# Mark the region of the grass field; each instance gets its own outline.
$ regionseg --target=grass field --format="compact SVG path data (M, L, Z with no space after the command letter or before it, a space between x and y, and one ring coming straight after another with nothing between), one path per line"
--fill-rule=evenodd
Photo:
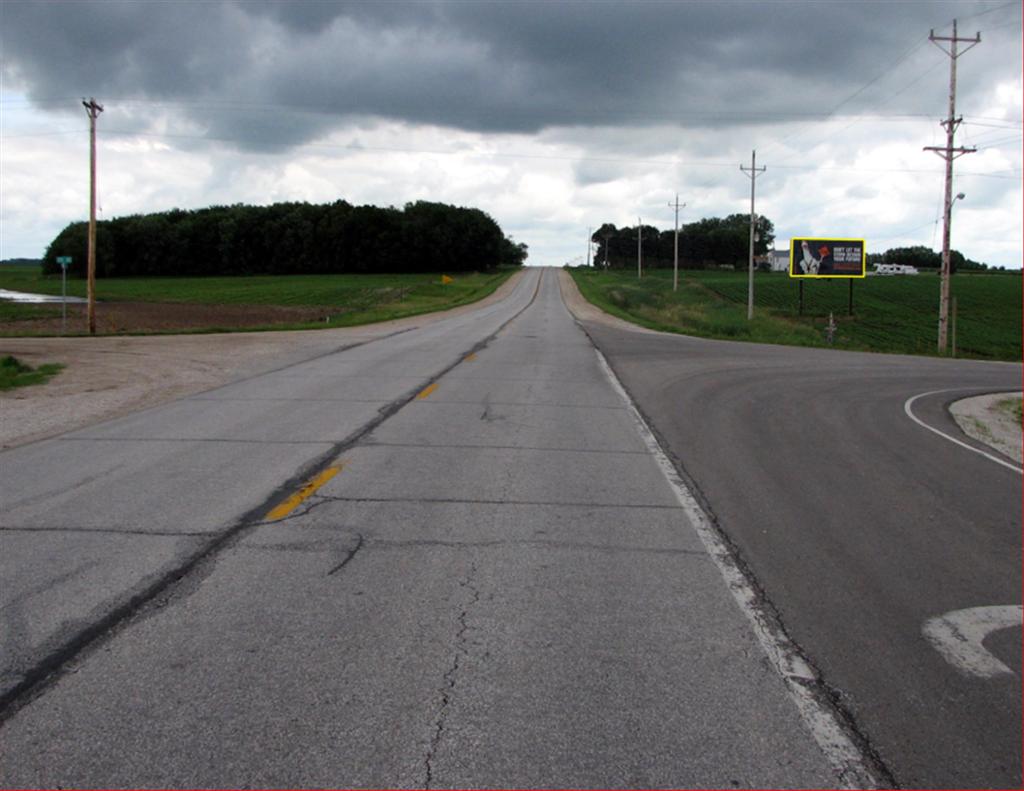
M798 282L781 273L757 273L755 280L755 318L746 320L747 273L731 271L680 271L680 291L673 293L671 270L649 270L639 282L635 273L578 268L569 270L586 298L608 312L650 328L704 337L809 346L827 346L825 330L830 310L838 326L834 341L835 348L913 354L936 354L938 308L940 279L935 275L872 277L854 281L854 316L848 316L849 280L804 281L804 316L798 315ZM1021 360L1021 332L1022 277L1019 272L1002 275L953 275L952 292L957 298L957 356L982 359Z
M316 275L188 278L113 278L97 280L97 299L102 303L166 303L204 305L239 305L293 308L317 307L330 316L329 326L348 326L405 317L454 307L476 301L490 294L517 270L509 268L492 272L453 274L451 283L442 284L440 274ZM44 277L37 266L0 266L0 289L55 295L61 294L61 282L58 276ZM21 334L17 323L43 316L60 316L60 306L19 305L0 301L0 334ZM273 330L326 326L322 319L315 322L273 323ZM83 297L87 294L85 280L68 280L67 295ZM209 328L211 329L261 329L257 326Z

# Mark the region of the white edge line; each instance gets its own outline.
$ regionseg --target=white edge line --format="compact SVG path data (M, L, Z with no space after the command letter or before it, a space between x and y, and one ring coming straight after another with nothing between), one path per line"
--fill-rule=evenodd
M908 417L919 425L959 446L982 456L1019 474L1024 474L1024 469L1003 460L993 455L967 444L924 422L913 413L911 406L917 399L936 394L976 388L953 388L949 389L936 390L918 394L907 399L904 404L904 410Z
M729 549L665 452L600 350L595 347L599 363L614 388L625 402L643 440L665 477L740 609L747 617L767 657L780 675L791 698L812 735L837 775L840 786L844 788L881 788L886 786L875 774L868 759L850 737L834 711L820 701L810 687L818 683L814 672L800 656L796 645L759 609L757 592L737 565Z

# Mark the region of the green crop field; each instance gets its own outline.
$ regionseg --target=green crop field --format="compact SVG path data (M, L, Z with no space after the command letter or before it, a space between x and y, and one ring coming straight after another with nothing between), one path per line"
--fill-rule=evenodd
M848 314L849 280L817 280L804 282L804 315L798 313L799 284L784 273L757 273L755 277L755 320L746 321L747 273L731 271L681 271L679 292L673 293L671 270L649 270L639 282L634 272L578 268L569 270L586 298L610 313L648 327L704 337L811 346L826 346L825 328L831 311L837 325L835 348L914 354L936 354L940 278L931 272L915 276L875 276L853 281L853 317ZM952 277L952 291L957 301L957 356L985 359L1021 360L1022 276L1018 273L996 274L960 274Z
M238 305L298 308L316 306L331 314L330 326L349 326L410 316L455 307L481 299L496 290L517 269L503 268L485 273L455 273L450 283L442 284L440 273L402 274L305 275L212 277L114 278L97 280L96 293L100 303L167 303L201 305ZM54 295L61 295L60 276L43 277L39 266L0 266L0 289ZM60 307L19 304L0 301L0 334L20 334L17 322L46 315L59 315ZM86 297L86 282L80 279L69 279L67 285L68 296ZM325 326L321 320L315 323L275 324L274 329Z

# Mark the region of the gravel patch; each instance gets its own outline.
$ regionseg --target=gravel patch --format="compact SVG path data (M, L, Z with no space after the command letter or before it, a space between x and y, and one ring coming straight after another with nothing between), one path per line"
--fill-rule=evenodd
M1021 399L1021 392L1009 392L984 395L960 400L951 404L950 411L957 423L968 436L988 445L1000 453L1021 463L1022 459L1022 428L1010 411L1000 405L1009 398Z
M595 306L584 298L575 282L566 270L562 269L559 273L559 282L563 299L570 312L576 318L581 321L597 322L616 329L642 333L656 333L656 331L628 322L607 313Z

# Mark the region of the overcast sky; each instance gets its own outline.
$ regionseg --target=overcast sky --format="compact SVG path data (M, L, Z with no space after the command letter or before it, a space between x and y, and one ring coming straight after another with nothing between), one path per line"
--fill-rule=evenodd
M980 32L983 42L958 58L957 114L964 117L955 144L979 149L956 160L953 247L976 260L1019 269L1022 257L1022 127L1021 2L962 0L958 2L367 2L0 2L0 258L40 256L60 228L88 214L88 121L80 99L92 96L106 108L98 120L100 218L167 209L296 200L401 206L419 198L482 208L531 252L529 264L560 265L586 255L587 229L605 222L673 227L672 200L679 194L682 222L749 211L750 180L739 169L757 148L757 210L774 222L780 249L793 236L865 237L870 252L919 243L941 250L943 159L921 148L945 143L950 58L927 38L951 35L955 17L962 37Z

